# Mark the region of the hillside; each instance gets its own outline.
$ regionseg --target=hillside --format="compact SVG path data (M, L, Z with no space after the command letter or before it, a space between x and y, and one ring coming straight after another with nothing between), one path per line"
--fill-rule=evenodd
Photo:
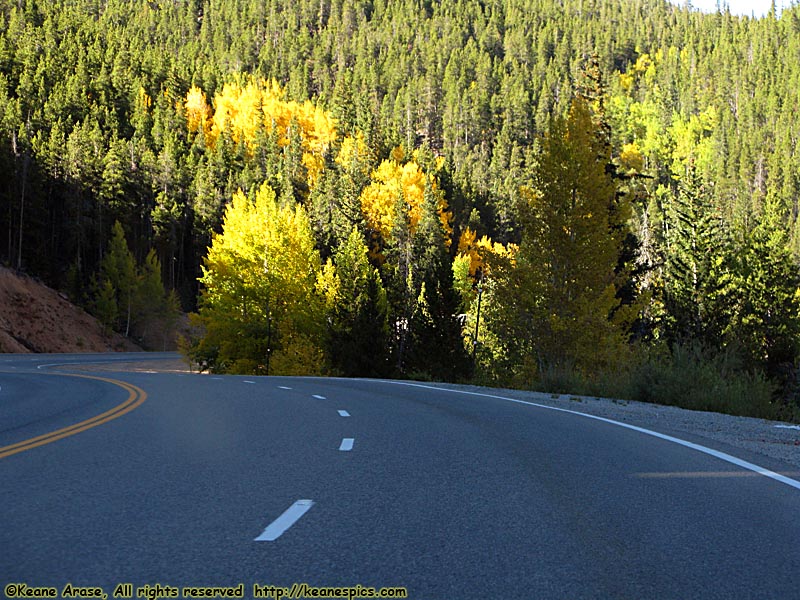
M106 335L97 319L71 303L60 293L27 276L19 276L5 267L0 267L0 352L6 353L53 352L84 352L141 351L139 347L118 334Z
M176 0L146 3L129 0L26 0L0 3L0 173L0 231L8 232L0 261L84 300L104 325L160 350L172 339L167 326L182 311L199 311L186 349L197 362L216 372L302 373L468 380L572 391L579 388L620 396L685 403L693 383L699 404L763 414L798 406L800 395L800 61L800 5L755 18L734 16L725 6L709 15L661 0L297 0ZM43 332L54 326L30 314L23 319ZM13 335L35 349L38 343L15 330ZM35 308L17 297L16 311Z

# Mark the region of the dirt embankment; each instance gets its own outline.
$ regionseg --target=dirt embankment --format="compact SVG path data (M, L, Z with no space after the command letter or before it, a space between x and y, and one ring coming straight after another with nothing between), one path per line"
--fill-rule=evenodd
M4 267L0 267L0 353L63 353L129 351L141 351L139 347L129 340L117 334L107 335L98 321L82 309L70 303L65 296L30 277L18 274Z

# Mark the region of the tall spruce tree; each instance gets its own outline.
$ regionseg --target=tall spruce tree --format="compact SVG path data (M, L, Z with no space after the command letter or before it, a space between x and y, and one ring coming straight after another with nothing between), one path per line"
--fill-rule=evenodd
M524 190L522 210L523 239L515 263L506 261L497 265L499 274L495 296L502 307L491 321L501 339L514 340L519 362L533 362L538 371L575 368L590 375L616 364L624 355L633 306L621 307L616 294L621 282L616 271L622 246L624 226L630 214L630 204L624 197L618 197L614 180L607 170L603 151L604 142L586 100L578 96L573 102L567 117L553 118L549 132L542 140L538 167L530 188Z
M471 369L470 359L465 349L458 315L461 302L454 285L452 262L439 209L441 197L433 179L429 177L422 205L422 215L413 240L415 270L420 283L410 322L410 337L405 364L406 372L422 374L441 381L468 378Z
M327 263L320 281L322 290L327 300L328 324L328 356L333 370L345 376L384 377L390 373L388 310L386 295L378 271L369 262L367 257L368 251L358 227L354 225L349 236L334 254L334 263Z
M734 283L736 290L734 314L726 333L731 341L741 345L750 361L764 368L767 374L784 384L789 384L795 377L794 373L800 353L800 270L789 249L789 237L782 224L783 217L777 203L768 203L759 223L747 237L736 264Z
M719 347L723 342L723 330L731 315L730 302L731 263L732 247L719 214L713 204L711 193L703 182L693 163L687 166L671 203L667 208L663 225L665 242L664 271L664 293L667 339L674 343L696 341L709 348Z
M96 281L93 307L103 321L105 326L121 332L127 337L130 332L133 308L138 284L135 260L129 249L122 225L116 220L112 229L112 237L100 265L100 269Z

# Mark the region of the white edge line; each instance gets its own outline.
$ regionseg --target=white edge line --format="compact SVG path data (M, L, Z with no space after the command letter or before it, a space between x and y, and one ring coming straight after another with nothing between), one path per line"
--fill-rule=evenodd
M544 409L572 414L604 422L642 433L689 448L714 457L759 474L800 490L800 482L726 453L671 436L640 427L598 416L571 410L549 406L527 401L497 395L438 387L421 384L383 380L384 382L393 384L482 397L497 399Z
M341 444L339 448L340 451L351 451L353 447L354 442L354 438L343 438Z
M338 410L338 414L342 417L350 417L350 415L348 411L344 410Z
M258 537L254 538L254 541L273 541L277 539L308 511L314 504L313 500L307 499L300 499L288 508L263 531Z

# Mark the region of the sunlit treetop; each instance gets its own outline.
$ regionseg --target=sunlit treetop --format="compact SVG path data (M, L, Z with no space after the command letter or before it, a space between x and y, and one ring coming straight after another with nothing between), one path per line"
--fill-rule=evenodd
M259 134L276 135L278 145L284 147L289 145L293 136L299 136L304 150L302 160L308 171L309 184L313 185L323 170L325 154L337 137L336 122L330 113L308 100L301 103L286 100L286 92L274 79L270 81L248 77L225 83L220 92L215 95L212 108L208 106L205 94L200 88L192 87L187 94L185 104L187 127L190 132L203 132L208 145L213 148L222 134L228 132L235 143L243 143L252 151L258 143Z
M365 141L363 133L359 131L355 136L345 136L341 143L339 151L334 161L347 171L350 172L354 169L361 172L365 176L369 174L369 166L372 156L372 151Z
M383 161L371 175L372 183L364 189L361 195L362 210L369 226L385 240L389 239L396 224L397 214L405 214L411 235L415 233L422 217L426 191L436 196L437 213L449 243L449 237L452 232L452 215L448 208L447 202L441 190L435 173L426 173L417 161L418 156L416 151L410 161L404 162L405 157L402 148L398 147L393 150L389 159ZM404 210L397 211L399 201L403 203ZM441 168L441 161L437 161L436 167Z
M518 249L517 245L513 244L504 245L498 242L493 242L487 235L477 239L477 233L468 227L463 232L459 240L458 251L458 255L463 260L469 259L469 275L475 278L479 272L486 274L489 268L486 258L490 254L507 258L512 260Z

